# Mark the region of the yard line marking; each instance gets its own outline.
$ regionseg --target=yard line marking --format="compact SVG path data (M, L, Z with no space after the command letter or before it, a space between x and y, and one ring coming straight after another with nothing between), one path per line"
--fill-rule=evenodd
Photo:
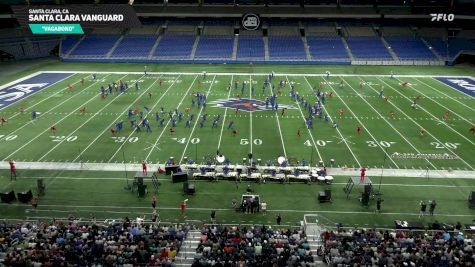
M384 120L387 124L405 140L407 144L409 144L417 153L421 154L421 153L407 138L403 135L380 113L364 98L360 96L362 100L372 109ZM356 94L357 92L344 78L341 78ZM437 169L434 164L427 159L425 159L429 165L430 164L434 169ZM371 84L368 84L371 89L376 92L377 92L373 87ZM385 153L388 158L392 158L387 153L385 149ZM365 81L364 80L360 78L361 81ZM378 141L378 145L380 145L379 143Z
M226 118L226 116L228 108L225 108L225 111L222 125L219 138L218 144L218 148L217 150L221 149L220 148L221 141ZM232 89L233 79L234 75L232 75L231 78L230 86L228 91L227 100L228 98L229 100Z
M456 133L464 139L471 143L473 145L475 145L475 143L473 142L462 134L450 126L446 124L445 124L449 129ZM378 78L379 80L387 85L396 92L405 98L412 103L412 100L408 98L408 97L404 95L387 83L382 80L383 79ZM431 116L438 120L440 119L438 118L424 108L422 106L418 105L421 109Z
M62 89L34 104L33 105L26 108L25 107L25 111L27 111L36 106L56 95L61 92L69 88L67 87L66 87ZM38 90L35 94L44 90L54 85L67 79L72 78L76 74L69 76L58 81L47 86L39 91ZM11 119L12 119L21 114L22 113L17 113L10 117L8 118ZM74 85L80 82L81 81L77 81L72 84ZM28 97L35 95L33 94ZM20 101L20 102L24 100L25 98Z
M170 118L167 122L168 123L164 126L162 131L154 144L147 155L145 159L145 161L147 161L151 154L154 148L155 147L156 147L160 139L166 130L171 120ZM195 82L198 77L198 75L196 75L194 79L188 89L183 96L183 97L179 103L176 108L178 109L181 105L184 100L189 93L190 89L192 88L195 83Z
M127 142L130 138L136 131L136 129L133 129L131 132L124 141L124 142L121 143L119 147L110 158L107 162L108 163L110 163L117 154ZM175 85L176 81L179 77L182 77L179 74L176 78L170 85L167 89L159 98L151 108L151 112L166 95L167 92ZM146 119L150 113L146 113L143 119L142 120ZM156 146L156 143L153 145ZM151 152L153 148L154 147L152 147Z
M252 112L253 114L252 107L249 113L250 113L250 138L249 142L250 148L250 152L252 155L253 151L253 138L252 121ZM252 77L253 76L249 75L249 90L250 94L249 98L252 102L252 89L251 91L252 85ZM285 149L284 150L285 152Z
M337 91L338 90L335 90L331 84L327 82L327 80L322 75L322 78L329 86L335 94L350 112L356 119L363 128L367 130L366 131L371 137L377 145L383 152L391 161L396 167L397 168L399 169L399 167L393 159L388 154L386 150L381 146L380 142L376 140L376 139L371 132L361 121L346 103L339 95ZM364 99L366 101L363 97L360 98ZM352 89L356 92L353 88Z
M284 154L284 156L287 160L287 156L284 142L282 133L280 124L279 119L279 117L277 112L276 110L275 115L278 126L280 137L281 141Z
M438 102L433 100L433 99L428 97L423 93L418 90L414 87L409 87L412 89L416 91L420 94L427 98L431 101L444 108L444 109L449 111L458 117L467 122L471 125L474 125L474 123L467 119L455 112L443 105ZM436 89L430 85L427 84L414 78L416 80L433 89Z
M427 86L428 86L434 90L444 95L449 99L453 100L467 108L473 111L475 111L475 109L457 100L458 97L451 97L450 95L446 94L443 92L436 89L435 87L431 86L424 82L416 78L413 78L416 80L421 83L422 83ZM437 80L432 78L432 80L434 80L441 84L442 84L446 87L449 87L453 89L452 87L445 84ZM455 90L459 92L461 91ZM432 101L432 98L431 99Z
M338 127L336 129L341 138L341 140L345 143L346 147L347 147L358 165L358 166L362 166L361 165L355 154L353 152L351 148L348 143L350 141L346 140L348 139L352 136L345 138L344 138L342 133L341 132ZM323 109L329 117L331 123L333 124L334 121L331 115L324 105L322 103L322 107ZM311 85L306 77L304 77L305 80L309 88L313 92L312 86ZM302 115L303 117L303 114Z
M317 153L320 160L321 161L323 161L323 159L317 146L313 136L310 130L307 126L304 127L306 127ZM299 103L296 101L298 107L303 120L304 120L305 123L305 116L303 113ZM288 78L288 76L285 76L286 79L288 84L290 84L290 82ZM304 78L307 82L311 89L311 85L310 85L304 75ZM356 158L354 159L358 162Z
M52 114L57 114L49 112L51 111L62 105L71 99L82 93L82 91L80 91L66 99L50 109L41 114L41 116L43 116L49 113ZM20 127L6 135L5 136L0 138L0 141L7 136L13 134L18 131L31 124L35 124L35 120L31 120L24 124ZM94 83L87 87L82 90L85 90L89 88L97 82L94 82ZM21 113L18 113L11 117L8 119L10 119ZM109 76L111 74L104 76L105 77ZM34 105L30 107L34 107L36 105ZM37 103L38 105L41 101ZM45 100L49 98L44 99ZM26 111L28 109L27 107Z
M99 111L96 112L84 122L79 126L72 132L59 142L52 148L48 151L41 157L37 160L40 161L44 158L50 153L62 144L70 137L81 128L91 120L97 115L100 114L102 115L101 111L108 107L110 105L117 99L125 93L123 92L122 92L116 96L99 110ZM123 76L119 80L125 79L125 78L127 75Z
M187 142L183 151L182 155L180 159L179 163L180 165L182 161L186 152L186 150L190 142L191 138L192 137L197 124L201 114L203 110L203 106L202 106L195 121L194 125L190 134L187 140ZM214 80L216 79L216 75L214 75L213 80L207 92L206 91L206 96L208 96L214 84ZM197 161L197 159L194 160Z
M150 89L158 80L159 79L154 79L153 83L145 90L125 109L120 114L120 115L115 118L100 134L96 136L96 138L85 147L87 148L82 149L80 152L72 162L74 162L80 158L84 153L86 151L107 131L111 128L117 120L118 119L136 103L146 92L150 90ZM141 78L144 76L143 73L139 73L142 74Z
M38 138L50 129L49 125L48 128L47 128L39 134L34 137L13 152L3 159L4 160L8 159L13 155L25 147ZM63 118L56 122L56 124L57 124L64 120L73 114L74 114L73 112L63 117ZM95 95L87 101L80 105L81 106L83 106L90 102L96 98L96 95ZM99 94L100 93L96 94L99 95ZM91 84L90 86L92 86Z
M441 144L450 152L454 155L456 156L468 166L469 166L470 169L475 170L475 168L473 167L464 160L449 148L447 146L443 145L445 143L443 143L428 131L426 130L427 133L435 140ZM391 105L395 107L397 110L403 114L410 120L420 128L424 128L421 125L416 122L413 118L409 116L397 106L390 101L388 101ZM392 88L391 86L382 80L380 81L382 82L391 88ZM394 88L393 90L395 90Z

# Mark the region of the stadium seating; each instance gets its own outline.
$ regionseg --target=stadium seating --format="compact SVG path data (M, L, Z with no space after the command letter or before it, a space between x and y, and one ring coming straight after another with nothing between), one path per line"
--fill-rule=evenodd
M237 52L237 59L256 59L263 60L264 58L265 53L264 48L264 44L263 40L261 36L246 36L240 35L239 38Z
M213 263L219 262L223 263L227 262L234 266L241 263L247 266L315 266L314 259L310 251L310 246L303 231L286 229L280 230L258 226L248 228L213 226L204 226L201 231L202 237L196 251L195 260L192 266L213 266Z
M159 57L165 57L181 59L187 58L188 59L190 58L192 50L196 37L193 35L185 34L167 33L163 35L153 55Z
M311 37L307 37L307 42L312 59L321 60L349 60L349 57L347 53L343 43L340 37L321 37L313 36Z
M126 35L121 41L115 49L112 54L113 57L147 57L149 54L158 36L152 35Z
M91 56L102 56L106 55L118 40L119 36L115 35L88 35L71 53L71 55L81 56L86 55Z
M398 231L379 231L371 230L361 230L334 232L323 232L321 235L324 242L324 254L328 264L331 266L352 266L356 265L363 266L470 266L474 263L471 239L466 240L463 234L458 232L452 233L440 231L435 231L431 233L406 232Z
M271 59L289 59L304 60L306 59L306 55L301 37L287 36L269 36L269 55Z
M381 41L379 37L353 37L349 36L347 42L353 54L356 59L387 60L393 60L389 52Z
M225 36L201 36L200 40L197 47L195 58L217 58L230 59L232 55L233 49L233 44L234 38Z
M82 224L73 220L64 222L57 220L53 225L37 225L36 223L10 224L2 223L0 234L0 252L4 255L2 265L7 266L171 266L184 238L189 230L189 226L175 225L142 224L128 221L128 219L121 222L112 221L108 224Z
M427 46L423 41L418 38L410 37L385 37L385 39L391 47L391 48L397 55L399 59L404 60L436 60L437 58Z
M439 37L426 37L424 38L427 42L440 56L445 57L447 56L447 44L445 40Z
M61 48L61 52L62 54L66 54L73 48L76 43L80 40L81 36L73 35L68 35L62 41Z
M261 30L253 31L241 31L238 37L234 36L234 21L217 21L179 20L159 21L155 25L152 19L152 24L132 29L118 42L120 35L96 34L86 36L76 47L81 36L69 36L62 40L61 54L64 58L93 60L98 58L107 60L110 56L112 60L128 59L143 60L168 60L219 61L256 61L304 63L329 62L347 64L352 60L374 61L378 60L392 61L395 55L401 60L435 61L446 57L446 45L443 37L438 36L445 32L439 28L423 28L415 30L404 24L390 23L375 27L371 24L348 22L309 21L304 23L296 21L279 20L263 21L263 27L268 29L266 38ZM449 39L449 61L462 50L475 50L471 31L462 31L459 37ZM19 58L26 57L31 49L2 43L3 38L0 31L0 46L2 50L15 55ZM341 28L346 40L342 40L336 29L337 24ZM300 35L300 26L305 28L305 38ZM47 51L48 47L42 46L36 50ZM384 38L376 35L378 28ZM237 53L233 59L233 51ZM353 57L348 54L348 49ZM156 43L156 48L152 51Z
M449 38L448 41L448 47L450 59L456 56L460 51L475 51L475 39L459 38Z

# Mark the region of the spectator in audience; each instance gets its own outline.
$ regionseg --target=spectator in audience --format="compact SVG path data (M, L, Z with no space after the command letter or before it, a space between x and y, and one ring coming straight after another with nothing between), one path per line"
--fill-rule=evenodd
M147 266L171 266L183 239L190 227L181 225L159 226L155 224L140 224L132 223L127 218L122 222L113 221L109 224L81 224L73 217L68 221L55 220L51 223L42 224L28 223L10 225L4 222L0 224L0 253L6 253L1 266Z
M449 232L443 232L437 231L425 233L413 232L404 232L400 231L394 232L372 230L374 229L362 230L357 229L348 231L342 230L337 232L329 231L324 231L321 235L324 242L323 254L326 262L331 266L472 266L475 262L471 241L467 242L462 232L452 237Z
M195 261L192 266L196 267L207 266L279 266L315 266L313 257L310 251L310 246L302 230L278 229L274 230L270 228L255 226L248 228L215 226L205 226L201 229L202 237L196 251Z

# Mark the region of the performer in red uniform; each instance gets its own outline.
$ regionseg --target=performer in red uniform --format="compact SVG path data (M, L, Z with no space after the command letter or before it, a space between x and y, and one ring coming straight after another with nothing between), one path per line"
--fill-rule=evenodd
M9 160L10 170L11 176L11 180L16 180L16 171L15 164L13 160Z
M142 164L142 170L144 175L147 175L147 165L146 161L143 161Z
M366 172L366 168L363 166L361 169L360 183L364 182Z

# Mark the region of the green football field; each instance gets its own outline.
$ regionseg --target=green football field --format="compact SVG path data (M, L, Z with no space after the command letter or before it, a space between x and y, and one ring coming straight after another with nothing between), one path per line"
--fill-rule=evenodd
M389 77L389 67L376 68L330 67L331 75L326 77L324 68L273 66L231 66L217 67L197 66L180 68L174 65L150 67L148 76L142 73L143 66L120 64L82 64L44 66L38 71L73 71L72 76L0 111L0 116L9 119L0 129L0 161L32 162L40 166L51 166L55 163L84 163L84 171L70 172L62 169L47 171L24 171L24 176L32 178L11 183L6 169L0 184L3 191L10 189L22 190L34 185L33 177L45 177L49 193L40 201L47 206L35 216L64 216L73 211L85 216L95 210L121 210L100 217L121 216L122 208L148 207L148 200L139 200L122 190L124 173L87 171L87 164L138 163L146 161L150 164L163 163L171 157L180 163L186 158L201 162L213 159L218 151L234 163L241 163L249 152L263 163L284 156L291 162L305 160L314 165L321 161L328 165L333 158L335 168L356 168L360 167L411 170L454 170L475 171L475 136L468 131L475 122L475 99L438 81L433 77L444 75L473 75L470 70L456 71L449 68L435 68L429 71L413 67L395 68L396 77ZM390 192L387 185L383 186L388 194L398 194L403 206L387 200L387 205L400 210L377 218L373 223L385 225L397 216L413 216L421 197L445 198L444 216L456 215L471 216L471 211L466 208L466 200L473 182L466 179L433 180L401 178L387 178L395 180L387 184L407 184L408 186L395 186ZM297 185L262 184L257 185L277 212L288 213L289 223L297 222L304 214L292 212L294 205L299 207L308 201L311 205L300 210L318 212L319 206L314 203L315 193L322 185ZM212 192L198 193L196 214L189 217L203 221L211 208L229 208L228 202L244 189L244 185L223 182L218 184L199 184L200 190L209 187ZM346 200L341 189L341 196L335 195L336 201L325 208L328 221L347 221L363 224L366 210L356 203L345 205ZM312 105L317 99L314 91L333 92L324 105L323 114L328 114L328 121L315 117L312 129L307 129L304 118L309 115L304 104L292 100L289 94L292 83L296 92ZM257 106L248 101L263 100L271 94L271 89L261 90L266 77L274 69L276 73L272 83L277 87L280 80L285 83L277 97L278 105L287 107L284 114ZM172 195L180 191L180 187L165 182L162 186L165 193L159 195L159 201L167 202L161 216L172 220L180 218L175 210L181 197ZM146 106L151 112L145 113L150 123L152 132L135 132L130 125L130 120L139 120L138 115L128 118L128 109L145 110ZM100 97L99 87L119 80L129 83L129 90L122 94L113 93L104 99ZM170 133L171 123L167 112L176 109L183 113L183 120L177 123L175 134ZM253 107L251 111L223 108L220 104L240 98L242 106ZM193 94L199 92L207 95L207 108L192 106ZM24 210L1 205L11 217L28 217ZM244 217L233 220L237 222L268 222L269 218L248 218ZM110 130L122 120L125 128L114 137ZM165 109L163 126L161 128L154 114ZM343 187L347 177L339 177L335 188ZM465 203L455 208L448 205L451 199ZM88 176L117 178L113 179L74 179ZM5 83L21 77L17 75L1 78ZM185 122L192 113L195 117L188 129ZM31 118L32 110L40 113L36 121ZM212 127L212 122L219 114L220 118L216 127ZM49 129L53 124L58 128L54 136ZM206 113L208 117L201 128L200 121ZM419 99L415 109L410 106L415 98ZM235 136L229 127L230 122L234 122ZM235 215L229 214L225 217L230 223ZM79 113L81 106L86 108L86 114ZM137 80L140 85L137 91L133 85ZM91 73L97 73L97 79L93 81ZM379 96L382 89L387 101ZM202 74L203 69L207 71L206 79ZM359 125L363 133L356 133ZM73 90L68 90L68 84L73 85ZM242 94L242 82L246 86ZM402 210L410 205L411 210ZM234 89L236 80L240 84ZM251 83L255 90L251 94ZM448 119L443 118L447 111Z

